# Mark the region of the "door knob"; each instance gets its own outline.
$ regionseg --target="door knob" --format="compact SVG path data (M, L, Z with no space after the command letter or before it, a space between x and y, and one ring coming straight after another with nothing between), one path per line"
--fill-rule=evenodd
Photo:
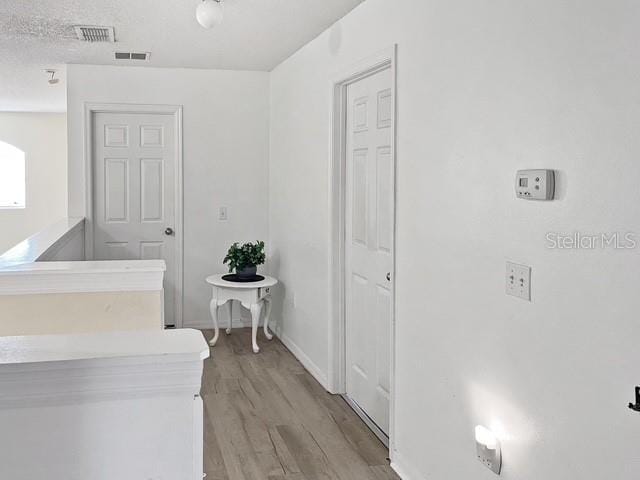
M391 279L391 274L389 271L386 275L387 282L388 281L392 280Z
M167 227L164 232L164 234L170 236L174 234L174 230L170 227Z

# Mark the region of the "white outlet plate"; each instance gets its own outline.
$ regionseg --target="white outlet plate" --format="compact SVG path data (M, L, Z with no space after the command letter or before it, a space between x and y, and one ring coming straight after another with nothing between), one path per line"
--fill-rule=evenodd
M531 267L510 262L507 262L506 267L506 294L520 298L527 301L531 301Z
M502 465L501 448L499 442L496 444L495 448L489 448L481 444L476 442L476 447L477 457L479 461L493 472L498 475L500 474Z
M226 221L228 218L228 211L226 206L222 206L220 207L219 208L219 221Z

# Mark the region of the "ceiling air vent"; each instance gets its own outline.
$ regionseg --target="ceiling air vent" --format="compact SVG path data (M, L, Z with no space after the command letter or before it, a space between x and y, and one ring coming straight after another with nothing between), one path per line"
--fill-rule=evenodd
M151 53L147 52L115 52L115 60L140 60L144 61L149 59Z
M81 25L73 27L79 40L91 42L107 42L111 43L115 42L114 27Z

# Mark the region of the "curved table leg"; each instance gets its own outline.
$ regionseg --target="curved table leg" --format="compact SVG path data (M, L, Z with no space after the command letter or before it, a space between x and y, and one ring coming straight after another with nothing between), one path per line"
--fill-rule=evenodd
M217 312L218 308L217 299L212 299L210 303L210 312L212 317L214 329L214 336L209 343L210 346L215 346L219 336L219 330L218 325Z
M227 335L231 334L232 328L232 323L233 317L232 319L233 309L233 300L229 300L227 303L228 306L227 309L229 321L229 326L226 330Z
M262 300L265 302L265 310L264 323L263 327L265 336L268 340L272 340L273 336L269 331L268 324L269 324L272 305L272 301L270 297L267 297Z
M260 349L257 344L257 332L260 316L262 309L262 301L251 305L250 308L252 319L252 345L254 353L258 353Z

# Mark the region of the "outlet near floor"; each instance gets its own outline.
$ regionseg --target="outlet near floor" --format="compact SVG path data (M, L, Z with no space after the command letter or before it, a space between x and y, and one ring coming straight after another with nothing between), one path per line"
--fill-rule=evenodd
M531 267L517 264L511 262L507 262L506 267L506 294L514 296L529 301L531 300Z

